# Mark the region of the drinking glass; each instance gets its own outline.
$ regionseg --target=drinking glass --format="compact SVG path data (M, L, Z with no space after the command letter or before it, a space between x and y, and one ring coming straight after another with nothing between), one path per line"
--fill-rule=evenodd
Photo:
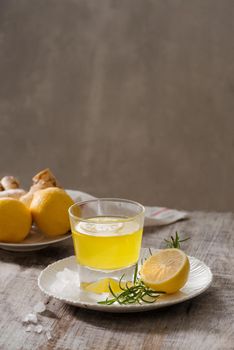
M138 261L141 246L144 218L144 207L140 204L131 200L106 198L102 199L95 199L76 203L69 208L69 212L74 248L77 262L79 268L80 282L91 282L108 277L118 277L123 274L132 274L132 269Z

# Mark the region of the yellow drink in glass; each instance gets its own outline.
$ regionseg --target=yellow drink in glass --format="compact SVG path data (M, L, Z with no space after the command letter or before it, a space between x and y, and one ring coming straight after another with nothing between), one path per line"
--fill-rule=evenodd
M134 270L134 266L137 262L139 257L141 245L144 219L144 207L138 203L132 201L119 199L96 199L77 203L69 208L69 214L75 253L78 267L81 286L86 283L97 281L103 278L118 278L123 274L129 273L130 275Z
M95 269L113 270L127 267L132 265L137 262L141 245L142 235L143 228L139 228L139 224L136 222L127 221L127 219L120 217L97 217L93 218L90 218L88 223L80 223L73 229L72 234L77 262L82 265Z

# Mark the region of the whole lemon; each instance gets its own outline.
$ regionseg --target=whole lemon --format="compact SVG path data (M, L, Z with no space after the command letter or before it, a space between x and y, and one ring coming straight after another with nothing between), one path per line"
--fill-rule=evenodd
M11 243L15 243L23 241L28 234L30 230L32 222L32 217L30 212L28 208L22 203L19 200L11 198L0 198L0 241L5 242Z
M60 235L64 234L68 232L70 228L68 209L74 202L70 197L64 190L57 188L48 188L35 192L30 207L33 219L40 230L49 236L53 236Z

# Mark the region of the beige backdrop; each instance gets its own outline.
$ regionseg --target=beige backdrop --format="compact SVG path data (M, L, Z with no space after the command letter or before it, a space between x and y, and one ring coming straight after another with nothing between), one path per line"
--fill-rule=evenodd
M185 209L234 210L234 158L233 154L234 142L233 134L234 122L234 0L153 1L145 0L0 0L0 142L1 156L0 175L13 174L19 176L24 186L29 186L31 176L44 167L50 167L65 187L84 190L98 196L126 197L148 204L166 205Z

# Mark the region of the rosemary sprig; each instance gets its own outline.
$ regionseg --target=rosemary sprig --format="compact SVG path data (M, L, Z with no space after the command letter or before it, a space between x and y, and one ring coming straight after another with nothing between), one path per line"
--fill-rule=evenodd
M98 304L111 305L116 302L117 302L121 305L149 303L154 303L158 298L158 297L165 292L157 291L153 290L146 286L142 280L138 276L138 264L136 264L132 286L128 281L123 288L122 284L122 280L124 275L120 278L119 282L119 286L122 291L121 293L115 293L109 284L109 289L111 294L113 298L106 298L106 300L98 302Z
M167 243L167 248L176 248L180 249L181 247L181 243L186 241L190 239L190 237L188 237L182 240L180 238L178 232L176 232L175 237L175 239L172 235L170 239L170 240L165 239L164 241Z

